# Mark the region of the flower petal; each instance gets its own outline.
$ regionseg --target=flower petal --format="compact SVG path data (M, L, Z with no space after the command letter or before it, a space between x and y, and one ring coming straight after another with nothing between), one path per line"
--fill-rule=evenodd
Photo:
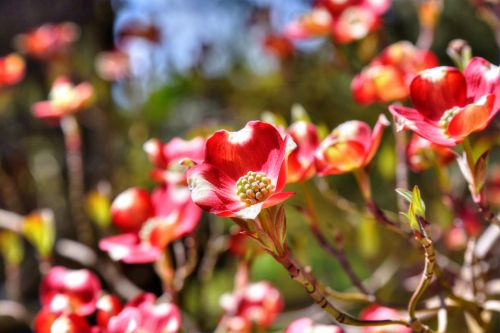
M390 123L384 114L381 114L378 119L376 124L373 130L370 142L370 145L367 151L367 155L365 156L364 165L368 164L372 159L376 152L380 144L383 135L383 131L386 127L390 125Z
M452 147L459 143L455 139L448 136L443 128L439 127L437 123L427 119L418 111L414 109L402 106L394 105L389 106L389 110L393 116L396 123L404 129L410 129L426 139L436 144L448 147Z
M205 163L211 164L216 168L223 172L233 180L236 181L249 171L262 171L276 184L285 153L285 142L280 133L273 125L259 121L251 121L243 129L237 132L230 132L221 130L212 135L206 142Z
M410 87L410 93L412 102L415 108L427 118L434 120L439 120L445 111L456 106L460 107L467 104L467 87L465 78L461 72L455 68L442 66L429 69L420 72L412 81Z
M340 174L348 172L358 168L362 166L366 154L365 145L360 142L351 140L349 141L343 141L327 138L323 142L318 149L316 156L316 166L318 170L318 174L322 176L333 174Z
M494 111L493 107L495 99L495 95L484 96L475 103L468 105L459 111L451 120L448 126L448 134L453 138L462 140L472 132L479 131L486 127L498 111L499 110Z
M236 182L214 166L210 164L203 163L195 166L188 170L188 181L191 192L191 197L194 202L203 209L211 213L221 216L228 216L231 212L241 210L247 206L237 197Z
M141 241L137 234L128 233L104 238L99 242L99 248L108 253L113 260L122 261L126 263L136 264L143 263L148 263L156 261L161 253L160 249L141 242Z
M496 109L500 108L500 68L479 57L475 57L468 64L464 71L464 75L467 81L468 97L475 101L487 94L495 94L495 103L492 109Z

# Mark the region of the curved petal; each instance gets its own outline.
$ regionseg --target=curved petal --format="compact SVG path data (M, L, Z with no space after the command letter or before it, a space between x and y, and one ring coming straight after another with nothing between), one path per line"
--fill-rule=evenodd
M206 142L205 163L210 164L224 173L235 182L249 171L261 171L265 173L272 179L275 185L286 151L285 142L280 133L273 125L259 121L251 121L242 130L235 132L230 132L221 130L212 135Z
M427 119L418 111L414 109L396 105L389 106L389 110L393 116L395 121L401 129L410 129L426 139L436 144L448 147L453 147L458 143L457 140L446 135L445 130L436 123Z
M304 121L299 121L291 125L289 129L289 134L297 145L297 146L289 155L287 161L287 182L289 183L303 181L313 176L315 172L314 163L314 154L320 142L316 127L312 124Z
M202 163L195 166L188 170L188 181L191 192L191 197L194 202L203 209L211 213L221 216L228 216L227 214L231 212L241 210L247 206L241 201L237 195L236 185L236 181L230 178L223 172L211 164Z
M108 253L113 260L122 261L126 263L136 264L153 262L159 258L161 251L157 248L141 242L141 241L137 234L128 234L124 234L103 238L99 243L99 248Z
M479 57L474 57L469 63L463 72L467 82L468 97L475 101L487 94L494 94L496 98L493 109L497 109L500 108L500 68Z
M333 174L339 174L349 172L362 166L366 153L365 146L363 143L356 141L347 141L333 140L330 138L326 138L320 146L315 156L316 158L316 166L319 175L323 176Z
M353 41L361 39L367 36L369 32L378 28L380 21L376 14L368 8L361 6L351 6L343 11L334 22L333 31L334 38L340 43L349 43Z
M448 126L448 134L453 138L461 140L473 132L482 130L486 127L498 111L493 109L495 99L495 95L487 95L478 100L476 103L470 104L460 110L451 120Z
M263 202L263 208L266 208L274 206L279 204L283 202L295 194L296 193L290 192L278 192L280 193L275 193L273 194Z
M412 81L410 87L410 93L412 102L415 108L425 117L432 120L439 120L445 111L457 106L461 107L467 104L467 86L465 78L461 72L455 68L442 66L429 69L420 72Z
M163 146L163 154L166 159L168 164L187 158L193 161L198 162L202 160L204 155L205 149L205 139L201 137L196 137L190 140L185 140L176 136Z
M60 120L64 116L64 112L60 109L56 108L48 101L38 102L33 104L32 109L32 114L37 118L48 121L56 122Z
M365 165L369 163L373 158L380 144L383 135L383 131L386 127L390 125L388 120L383 113L381 114L378 119L376 124L373 130L372 135L370 142L370 146L369 147L363 163Z

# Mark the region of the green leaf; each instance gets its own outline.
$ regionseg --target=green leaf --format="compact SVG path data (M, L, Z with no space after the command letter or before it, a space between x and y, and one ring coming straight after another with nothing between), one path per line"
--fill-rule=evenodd
M400 188L398 188L397 187L396 192L400 195L406 200L410 203L412 202L412 192L408 190Z

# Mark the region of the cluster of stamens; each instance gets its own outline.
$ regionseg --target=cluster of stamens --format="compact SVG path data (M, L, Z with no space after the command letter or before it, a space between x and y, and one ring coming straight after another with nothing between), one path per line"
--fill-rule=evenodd
M261 172L257 172L249 171L247 174L239 178L236 185L237 189L237 194L241 201L242 201L248 205L252 205L261 202L267 198L273 191L274 187L271 183L271 179L265 174Z

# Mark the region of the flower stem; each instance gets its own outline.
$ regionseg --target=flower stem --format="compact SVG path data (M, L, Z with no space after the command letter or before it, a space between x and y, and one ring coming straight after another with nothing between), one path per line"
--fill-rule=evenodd
M436 258L434 250L432 241L425 231L424 227L421 227L421 233L419 239L419 241L423 248L425 253L425 264L421 279L416 289L412 295L408 304L408 312L410 316L411 321L418 321L415 312L417 303L428 287L433 277Z
M93 238L92 231L88 222L85 217L83 208L84 196L84 179L81 148L82 144L79 126L76 118L72 115L68 115L61 119L61 126L64 136L66 151L66 160L68 171L69 193L69 200L78 240L87 245L92 246L93 242Z
M371 301L375 300L373 294L364 287L361 280L354 271L352 266L345 255L344 251L332 245L322 233L319 226L319 220L317 216L314 201L308 183L304 182L301 185L303 190L303 194L306 206L307 214L305 214L306 220L313 234L322 248L328 253L335 257L355 287L367 296L366 300Z

